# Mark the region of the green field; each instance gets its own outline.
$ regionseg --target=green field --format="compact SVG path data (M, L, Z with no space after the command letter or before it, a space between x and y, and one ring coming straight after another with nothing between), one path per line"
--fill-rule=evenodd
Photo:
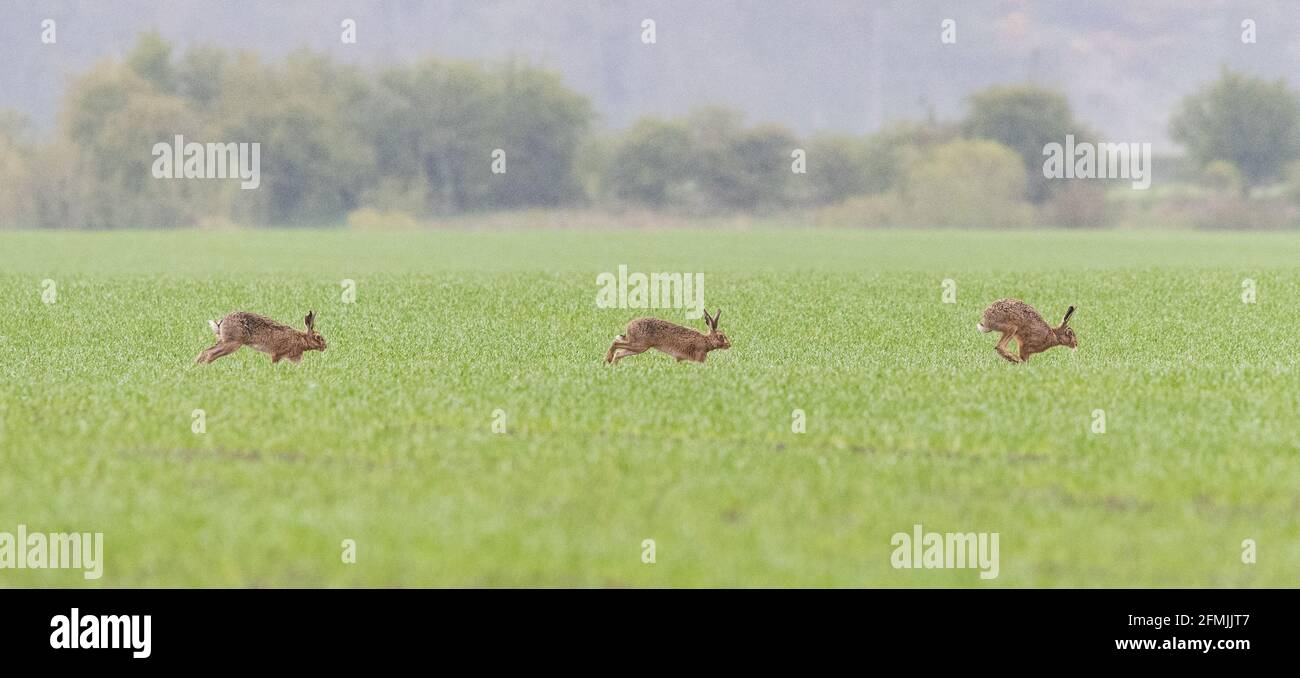
M0 233L0 531L103 531L104 578L86 582L78 571L0 569L0 586L1142 586L1294 586L1300 554L1300 235L1149 232L778 231L604 231ZM719 308L733 347L696 366L650 351L611 368L602 361L609 342L639 310L597 309L595 277L622 264L634 271L704 271L708 307ZM298 325L311 308L330 347L295 366L246 349L208 366L190 362L212 339L205 322L236 308L261 312ZM1006 295L1025 299L1055 321L1071 303L1080 349L1054 349L1018 366L1002 361L975 327L984 305ZM893 569L890 538L918 523L938 532L998 532L1001 576L985 582L971 569ZM340 302L342 279L357 281L356 304ZM1242 564L1242 540L1256 540L1258 563ZM957 283L957 304L940 303L944 278ZM1258 303L1240 301L1245 278L1257 281ZM341 562L343 539L357 541L357 563ZM807 412L807 433L790 431L794 408ZM642 564L642 540L656 540L656 563ZM205 410L206 433L191 432L193 410ZM1090 431L1096 409L1105 410L1106 433ZM44 280L55 281L56 303L42 303ZM506 433L491 432L496 409L505 411Z

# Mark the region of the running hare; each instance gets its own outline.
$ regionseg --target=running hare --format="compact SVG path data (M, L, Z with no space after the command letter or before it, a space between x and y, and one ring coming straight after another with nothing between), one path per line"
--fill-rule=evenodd
M1078 344L1076 336L1068 323L1075 310L1074 305L1068 308L1059 326L1051 327L1034 308L1019 300L1011 299L1002 299L993 303L984 311L981 322L976 327L981 332L999 331L1003 333L995 349L1003 357L1014 364L1026 361L1030 356L1058 345L1076 349ZM1019 344L1019 355L1012 354L1005 349L1013 339Z
M313 350L324 351L327 343L314 329L315 312L309 312L305 318L306 331L300 331L256 313L237 311L229 314L219 321L207 321L216 338L216 343L199 354L195 359L195 363L210 363L219 358L232 353L246 345L256 350L269 354L273 363L285 357L295 363L300 362L303 352Z
M628 325L625 334L616 336L606 354L606 363L616 364L622 358L641 353L652 347L675 357L678 361L687 360L703 363L711 350L731 348L727 336L717 329L720 309L711 318L706 309L703 316L710 330L707 334L657 318L643 317L632 320Z

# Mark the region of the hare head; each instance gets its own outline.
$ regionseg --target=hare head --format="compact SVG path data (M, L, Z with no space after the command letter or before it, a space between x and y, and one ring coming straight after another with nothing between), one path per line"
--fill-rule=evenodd
M709 332L706 336L709 341L710 348L715 349L728 349L731 345L725 333L718 330L718 323L721 311L720 309L711 317L707 310L703 310L705 321L709 328Z
M315 316L314 311L309 311L304 320L307 331L302 334L306 345L304 350L313 350L324 351L326 348L326 343L323 337L315 331L314 326Z
M1076 335L1072 329L1068 326L1068 322L1075 311L1075 306L1070 306L1065 314L1061 323L1053 331L1059 343L1072 349L1077 349L1078 344Z

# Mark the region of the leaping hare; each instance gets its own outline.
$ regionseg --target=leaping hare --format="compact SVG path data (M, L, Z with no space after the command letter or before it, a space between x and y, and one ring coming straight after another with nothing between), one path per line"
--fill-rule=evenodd
M1051 327L1033 307L1017 299L1002 299L993 303L984 311L981 322L976 327L981 332L999 331L1003 333L995 348L999 355L1013 363L1024 363L1030 356L1058 345L1076 349L1078 344L1076 336L1068 323L1075 310L1074 305L1068 308L1059 326ZM1019 344L1019 356L1008 352L1005 347L1013 339Z
M616 336L605 357L607 363L615 364L624 357L639 354L651 348L655 348L674 357L679 361L686 360L703 363L711 350L731 348L727 336L717 329L721 309L712 317L704 310L704 319L710 330L707 334L657 318L645 317L635 319L629 322L625 334Z
M229 314L219 321L207 321L216 338L216 343L196 356L195 363L210 363L219 358L232 353L246 345L256 350L269 354L274 364L284 357L295 363L300 362L303 352L312 350L325 351L326 343L322 336L314 330L315 311L310 311L304 319L306 331L300 331L256 313L237 311Z

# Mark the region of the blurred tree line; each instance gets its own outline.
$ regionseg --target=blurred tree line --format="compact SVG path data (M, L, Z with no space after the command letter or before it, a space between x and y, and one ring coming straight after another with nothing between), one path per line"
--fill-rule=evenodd
M421 215L572 203L584 197L573 163L594 115L588 100L567 88L555 73L510 62L491 67L432 60L366 72L310 52L296 52L279 64L265 63L254 54L199 46L177 59L168 43L154 33L143 35L123 62L104 62L72 81L63 101L57 133L51 141L35 142L23 121L12 115L0 117L0 223L58 228L164 227L191 224L213 218L251 224L334 224L361 205ZM257 190L241 190L237 181L179 181L153 178L154 143L171 143L177 134L189 142L260 142L261 184ZM494 148L507 151L507 174L494 176L489 165Z
M330 225L364 212L371 222L493 210L565 206L648 209L689 215L810 209L818 223L849 225L1099 226L1114 221L1105 181L1044 179L1043 147L1073 134L1081 142L1098 137L1077 122L1063 93L1031 85L995 86L972 95L967 116L958 122L899 122L867 136L827 134L801 139L780 125L748 125L738 112L708 107L674 120L649 116L618 132L596 133L592 104L553 73L512 61L488 66L431 59L365 71L304 50L266 64L256 54L196 45L179 56L157 32L143 35L122 61L104 61L69 83L55 134L38 140L20 116L0 111L0 226L55 228L173 227L214 221L262 225ZM1287 86L1225 71L1221 79L1186 98L1171 122L1171 136L1186 146L1194 173L1211 194L1248 196L1253 189L1289 180L1300 201L1300 100ZM152 177L153 145L179 136L198 142L260 142L261 186L242 191L237 180L179 181ZM494 150L505 151L505 173L491 171Z

